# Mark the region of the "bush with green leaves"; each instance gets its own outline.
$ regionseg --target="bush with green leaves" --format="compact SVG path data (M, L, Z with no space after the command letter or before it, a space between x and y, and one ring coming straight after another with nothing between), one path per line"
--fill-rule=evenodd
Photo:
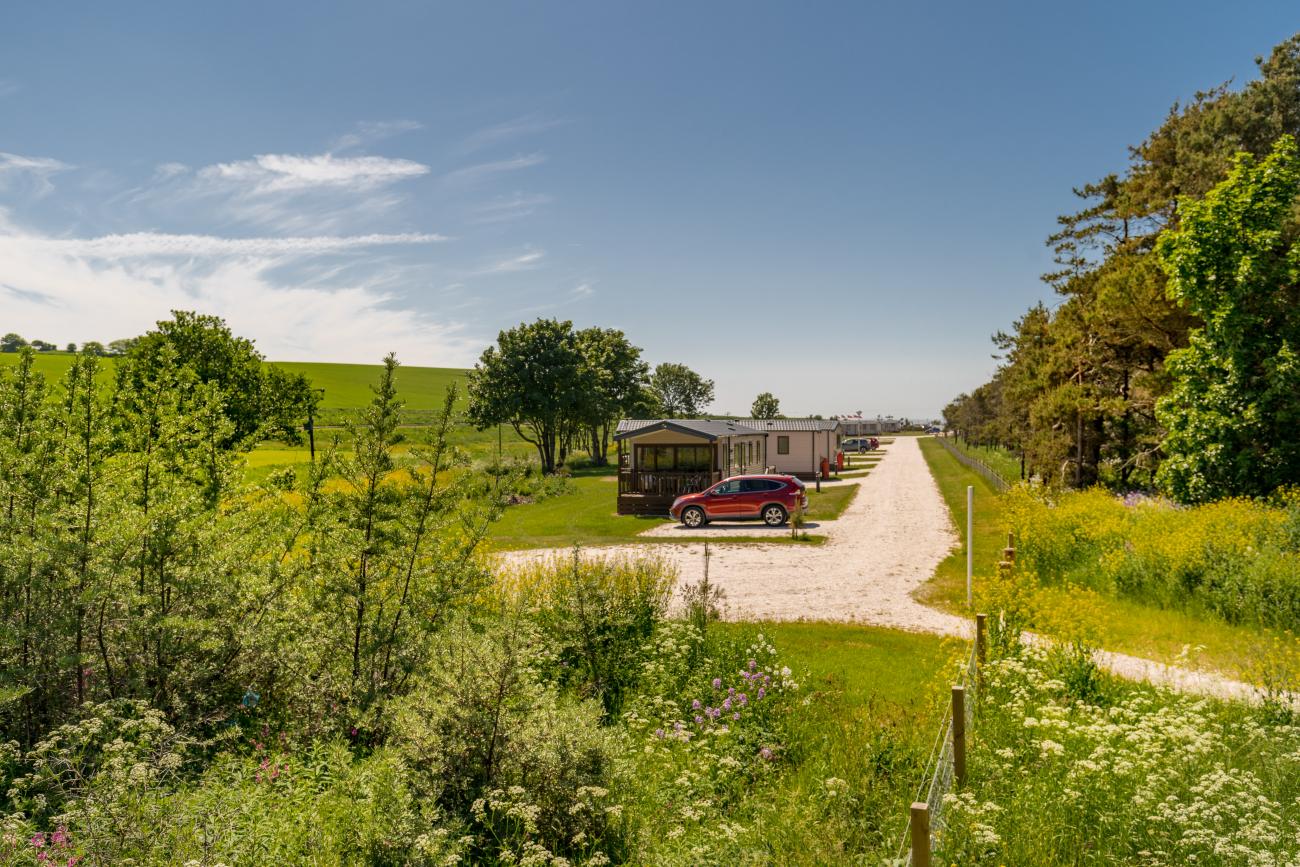
M576 548L567 555L557 554L518 566L503 581L503 592L539 629L549 656L548 674L558 685L601 700L607 714L617 715L628 692L637 684L652 636L666 614L676 580L676 571L665 560L649 555L636 556L591 554L585 556Z
M621 809L608 797L615 745L613 734L601 725L599 703L563 695L542 680L538 664L544 657L540 636L525 619L505 619L477 629L463 620L445 631L434 644L424 677L397 709L393 744L412 770L418 792L451 814L470 817L478 857L506 860L544 853L577 861L599 860L619 852L621 845Z

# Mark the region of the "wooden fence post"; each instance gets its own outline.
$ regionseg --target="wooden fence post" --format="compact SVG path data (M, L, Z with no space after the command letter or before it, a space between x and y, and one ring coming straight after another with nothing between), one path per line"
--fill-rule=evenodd
M1013 570L1015 565L1016 551L1014 544L1014 533L1008 533L1008 542L1007 546L1002 553L1002 558L998 564L999 574L1004 577L1009 577Z
M976 661L976 675L977 687L983 685L983 672L987 655L987 615L983 613L976 613L976 637L975 641Z
M915 802L911 804L910 827L911 849L911 867L931 867L931 853L929 812L927 804L923 802Z
M952 738L954 774L957 786L965 786L967 770L966 766L965 713L965 690L963 686L952 686Z

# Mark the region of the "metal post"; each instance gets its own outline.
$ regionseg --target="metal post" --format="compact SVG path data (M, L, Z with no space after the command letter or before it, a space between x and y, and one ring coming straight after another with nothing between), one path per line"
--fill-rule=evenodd
M957 786L964 786L966 781L966 749L965 728L966 724L965 715L965 690L963 686L952 686L952 727L954 775Z
M928 805L923 802L915 802L911 804L910 813L911 867L931 867L930 826Z
M973 570L973 486L967 486L967 524L966 567L967 601L969 607L973 606L972 576Z

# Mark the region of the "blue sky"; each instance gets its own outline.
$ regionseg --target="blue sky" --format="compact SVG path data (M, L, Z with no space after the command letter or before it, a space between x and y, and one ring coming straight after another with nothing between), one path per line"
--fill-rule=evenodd
M173 306L220 313L273 359L375 361L390 348L409 364L469 365L501 328L543 315L624 329L650 361L684 361L717 381L716 412L744 412L758 390L775 391L787 412L934 415L952 395L981 383L994 367L988 336L1048 292L1037 278L1051 264L1043 242L1076 186L1124 166L1128 151L1177 101L1224 80L1252 78L1255 57L1300 28L1294 4L1152 3L427 3L228 3L37 3L8 6L0 33L0 329L62 343L137 334Z

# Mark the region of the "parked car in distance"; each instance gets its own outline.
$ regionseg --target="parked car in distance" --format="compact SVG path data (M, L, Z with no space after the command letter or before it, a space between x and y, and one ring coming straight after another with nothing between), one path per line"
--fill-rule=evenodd
M879 442L877 438L871 437L854 437L845 439L841 443L841 448L846 452L852 451L863 452L874 450L879 447Z
M696 528L714 520L760 519L770 527L785 524L791 511L807 509L808 502L804 483L790 475L734 475L719 482L704 491L680 496L673 503L670 509L670 516L689 528Z

